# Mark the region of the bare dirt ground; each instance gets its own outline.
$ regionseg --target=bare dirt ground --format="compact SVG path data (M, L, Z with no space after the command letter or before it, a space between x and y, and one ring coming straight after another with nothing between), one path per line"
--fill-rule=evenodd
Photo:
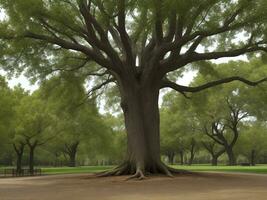
M226 174L216 173L200 173L198 174L178 176L174 178L158 177L152 177L142 181L133 180L125 181L126 177L97 178L87 174L77 175L59 175L38 177L18 178L8 178L0 179L0 200L267 200L267 175Z

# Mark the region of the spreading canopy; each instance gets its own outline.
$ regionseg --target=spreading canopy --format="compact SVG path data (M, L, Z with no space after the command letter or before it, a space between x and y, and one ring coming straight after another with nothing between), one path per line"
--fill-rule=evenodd
M266 0L195 0L179 1L169 0L165 1L153 0L146 1L136 0L114 0L110 1L92 0L2 0L0 5L6 15L1 23L0 34L2 47L1 52L1 62L6 69L22 71L26 69L29 75L44 77L48 74L59 71L75 71L95 77L103 77L102 82L93 89L98 89L115 80L120 84L122 76L134 77L144 81L152 77L161 81L161 87L169 87L180 92L196 92L217 85L237 80L253 86L259 82L253 83L237 76L217 81L195 88L182 87L174 82L168 80L166 74L175 71L181 71L183 67L193 62L216 59L226 57L233 57L257 51L258 52L267 51L266 23L267 19L267 4Z

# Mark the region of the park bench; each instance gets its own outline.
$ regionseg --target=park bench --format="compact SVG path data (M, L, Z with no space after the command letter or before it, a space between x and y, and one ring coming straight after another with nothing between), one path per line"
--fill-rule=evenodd
M26 168L25 169L21 169L20 173L19 174L15 168L7 168L3 170L3 174L5 177L12 176L12 177L19 176L33 176L40 175L42 174L42 170L40 168L36 169L35 168L32 174L30 171L30 169Z

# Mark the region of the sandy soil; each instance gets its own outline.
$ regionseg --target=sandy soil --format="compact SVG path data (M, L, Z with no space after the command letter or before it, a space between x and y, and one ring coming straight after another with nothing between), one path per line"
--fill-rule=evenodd
M133 180L129 181L125 181L126 177L100 178L96 178L91 175L81 174L83 175L60 175L37 177L0 179L0 200L153 200L240 200L267 200L267 175L261 175L230 174L212 173L201 173L199 174L178 176L174 178L158 177L152 177L142 181Z

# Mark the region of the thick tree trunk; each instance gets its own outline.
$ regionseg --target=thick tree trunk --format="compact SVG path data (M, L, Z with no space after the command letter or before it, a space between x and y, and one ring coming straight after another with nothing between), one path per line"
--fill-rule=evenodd
M231 147L227 147L229 148L226 148L226 153L228 157L228 164L229 166L233 166L236 165L236 159L232 148Z
M159 115L158 100L159 92L158 88L156 88L145 86L133 85L129 83L121 92L122 99L121 106L123 110L127 134L127 143L128 149L125 163L118 167L112 171L103 175L112 175L133 174L132 178L138 178L142 179L146 174L163 173L171 176L170 169L160 161L160 144L159 121Z
M126 99L122 103L122 107L124 112L125 122L127 132L128 146L128 150L127 161L130 166L130 174L135 172L139 173L144 172L156 173L160 171L159 166L161 162L160 159L160 147L159 124L158 95L158 93L154 93L150 91L144 91L144 89L139 89L139 90L126 94Z

